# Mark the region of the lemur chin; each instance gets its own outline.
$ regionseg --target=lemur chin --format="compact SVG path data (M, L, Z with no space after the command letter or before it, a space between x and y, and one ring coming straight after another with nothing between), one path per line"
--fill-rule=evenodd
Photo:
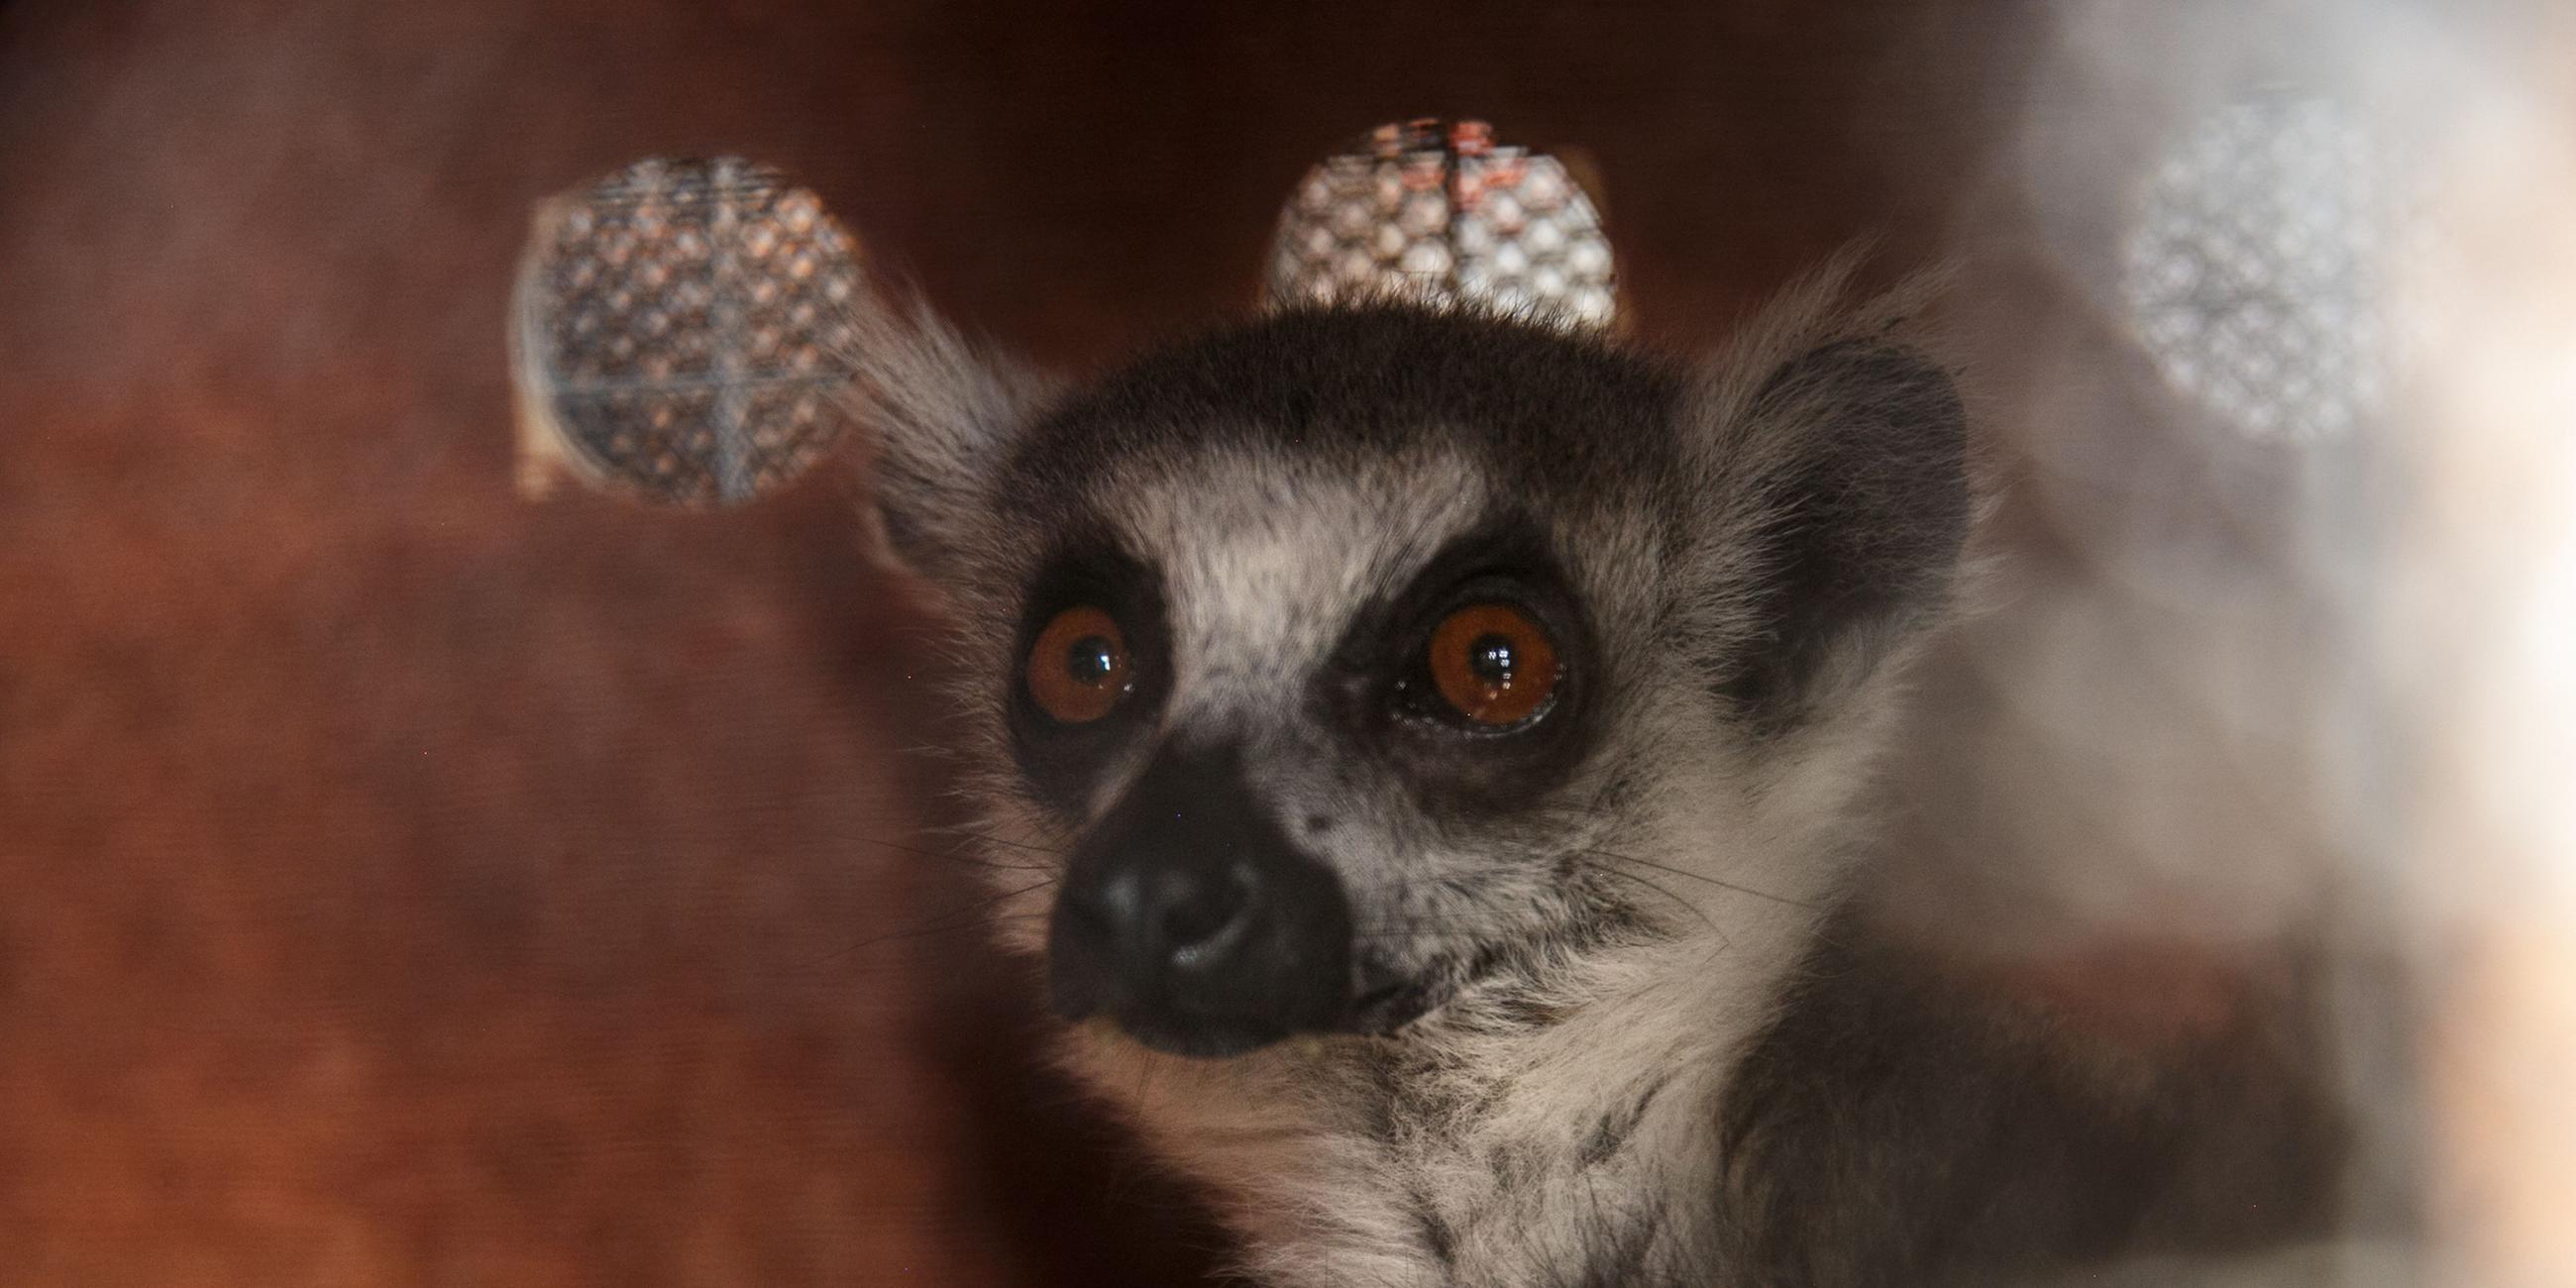
M1173 344L1078 388L978 352L930 314L871 307L862 382L879 440L874 512L886 549L940 590L956 623L954 678L983 831L1053 879L1002 885L1010 946L1043 960L1067 1063L1215 1199L1242 1237L1245 1271L1272 1285L1895 1284L2011 1282L2138 1255L2244 1248L2311 1229L2331 1199L2332 1124L2207 1063L2112 1077L2055 1042L2042 1018L1982 1003L1854 911L1873 762L1894 730L1907 663L1951 612L1983 493L1954 380L1916 333L1920 288L1858 302L1834 272L1793 291L1719 357L1691 364L1520 319L1391 305L1280 312Z

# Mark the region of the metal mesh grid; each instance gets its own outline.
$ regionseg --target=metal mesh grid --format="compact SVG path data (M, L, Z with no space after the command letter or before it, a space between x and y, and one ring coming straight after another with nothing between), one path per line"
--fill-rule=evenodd
M2287 98L2238 103L2213 115L2164 160L2150 182L2142 216L2126 247L2122 289L2136 329L2167 379L2251 438L2308 441L2345 435L2380 409L2386 394L2384 292L2381 276L2389 216L2375 142L2352 116L2324 100Z
M778 172L735 157L701 161L647 160L543 208L520 284L516 341L525 402L547 435L594 481L685 504L737 503L787 483L834 446L851 422L843 399L853 338L849 307L860 287L854 244L810 191L790 186Z
M1329 158L1308 171L1280 218L1271 251L1266 290L1272 304L1321 304L1387 297L1443 302L1470 300L1579 327L1607 327L1617 319L1613 259L1598 213L1559 160L1518 147L1497 145L1485 122L1422 120L1377 128L1359 147Z

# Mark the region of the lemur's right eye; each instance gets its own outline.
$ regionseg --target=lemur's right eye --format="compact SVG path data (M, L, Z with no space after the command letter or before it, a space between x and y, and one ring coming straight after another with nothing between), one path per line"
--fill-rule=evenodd
M1114 619L1102 609L1082 605L1060 612L1040 631L1026 659L1024 671L1027 687L1038 708L1052 719L1067 724L1086 724L1107 716L1133 689L1133 672L1124 636Z

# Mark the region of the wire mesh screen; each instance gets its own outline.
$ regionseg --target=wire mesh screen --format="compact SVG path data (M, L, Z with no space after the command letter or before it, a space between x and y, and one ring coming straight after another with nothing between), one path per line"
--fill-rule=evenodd
M859 284L855 245L810 191L791 186L778 172L735 157L703 161L647 160L542 209L520 286L515 336L529 430L595 480L659 500L698 505L738 503L790 481L838 442L849 421L843 403L852 330L847 310Z
M2377 142L2352 114L2321 98L2279 97L2244 102L2213 113L2161 163L2151 179L2140 220L2127 243L2123 290L2141 339L2169 381L2250 436L2308 441L2350 433L2384 404L2382 256L2390 212Z
M1582 327L1608 326L1618 315L1612 252L1596 209L1559 159L1529 149L1496 143L1490 124L1469 120L1447 125L1427 119L1379 127L1360 144L1311 168L1282 212L1272 245L1267 282L1270 300L1280 304L1320 304L1385 296L1435 302L1467 300Z

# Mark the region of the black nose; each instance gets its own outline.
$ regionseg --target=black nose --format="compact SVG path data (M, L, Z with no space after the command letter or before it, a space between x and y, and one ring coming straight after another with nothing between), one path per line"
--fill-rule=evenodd
M1244 784L1231 756L1165 754L1141 776L1127 798L1087 836L1071 858L1050 933L1050 972L1057 1011L1069 1019L1105 1012L1146 1045L1182 1054L1213 1057L1241 1053L1293 1033L1333 1028L1348 1007L1351 990L1351 928L1346 898L1329 867L1292 846Z

